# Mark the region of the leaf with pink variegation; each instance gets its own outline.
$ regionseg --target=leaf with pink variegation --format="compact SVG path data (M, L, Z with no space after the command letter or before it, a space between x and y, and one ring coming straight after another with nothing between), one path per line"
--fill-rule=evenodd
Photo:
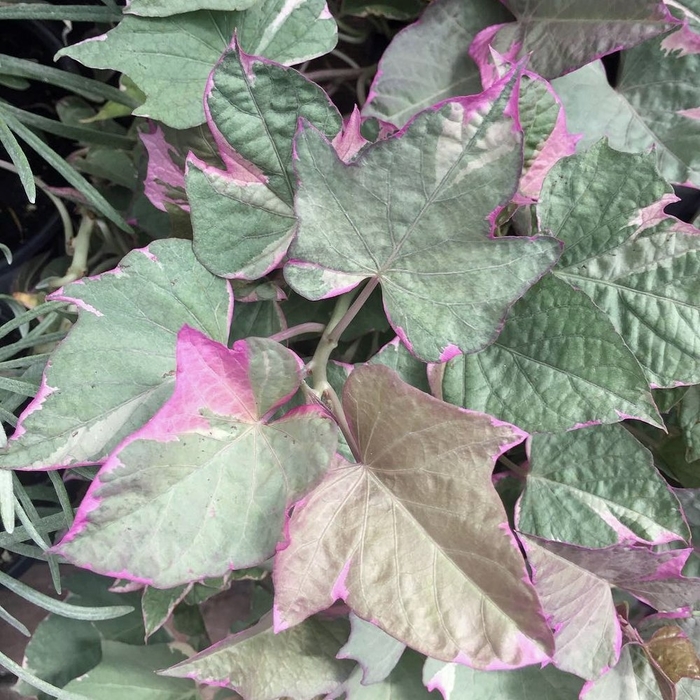
M342 598L358 616L371 621L393 637L423 653L447 661L456 661L484 669L513 668L548 660L552 640L507 521L507 516L490 479L496 457L525 437L517 428L446 404L402 382L393 370L380 366L358 366L344 386L343 404L360 462L330 469L321 484L295 508L286 531L287 543L277 554L274 568L276 629L282 631Z
M286 509L313 487L327 467L336 449L336 428L318 407L298 407L274 422L269 419L297 390L301 382L298 357L282 346L265 338L237 342L231 350L185 325L178 336L176 388L172 397L142 429L128 438L114 452L94 480L76 516L74 524L55 550L78 565L106 574L143 581L158 588L167 588L259 564L271 556L280 537Z
M618 50L631 47L667 31L677 23L660 0L641 0L631 3L626 0L587 0L583 2L572 2L568 0L542 0L534 3L529 0L502 0L516 18L515 22L488 27L478 34L471 45L469 52L479 66L483 82L487 84L494 68L489 62L489 46L512 60L529 55L529 67L536 73L550 80L572 71L595 59Z

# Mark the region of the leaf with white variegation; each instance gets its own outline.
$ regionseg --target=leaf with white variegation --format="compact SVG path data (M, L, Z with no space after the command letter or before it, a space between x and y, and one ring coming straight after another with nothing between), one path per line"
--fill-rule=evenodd
M466 51L478 32L490 25L509 21L513 17L501 4L487 0L434 0L425 10L420 19L398 33L382 56L368 99L362 111L364 116L373 116L401 127L420 111L442 100L463 95L477 94L483 90L478 69Z
M295 233L297 221L293 209L295 178L292 166L292 143L299 119L306 119L330 139L334 138L341 129L342 119L324 91L295 70L250 56L233 46L222 58L210 77L206 93L207 120L226 166L224 172L192 156L188 159L187 194L191 207L195 253L205 266L218 276L257 279L277 265L285 253Z
M153 243L147 248L130 252L114 271L68 285L52 297L77 304L80 319L49 360L39 394L20 417L19 427L0 455L0 466L21 469L73 466L103 461L119 442L142 426L171 395L174 385L176 336L186 322L223 343L227 338L234 303L226 282L209 273L195 258L190 241L171 239Z
M295 508L286 530L288 543L280 548L275 559L275 628L283 631L342 598L358 616L368 619L398 640L423 653L485 669L513 668L546 660L551 649L551 637L508 524L507 516L490 479L496 457L525 436L520 430L484 415L450 406L402 382L393 370L380 366L358 366L350 375L343 390L343 406L362 461L357 464L342 464L329 470L321 484Z
M511 309L502 332L493 344L476 354L458 356L446 363L442 387L444 400L475 410L483 411L531 432L556 432L578 427L588 422L615 423L626 417L636 417L659 427L663 425L654 403L644 371L608 318L588 297L552 275L548 275L531 288ZM509 381L503 381L505 371Z
M423 672L423 680L427 688L439 690L444 700L522 700L531 698L541 700L575 700L582 686L582 681L574 676L558 670L552 665L541 668L536 666L510 671L481 671L459 664L445 663L430 658L425 661Z
M312 300L339 295L367 280L364 295L380 284L388 320L411 351L424 361L446 360L458 351L476 352L494 340L512 303L550 268L559 255L559 243L551 238L490 238L493 218L513 196L520 176L522 152L521 139L511 115L518 76L512 74L479 96L448 101L421 113L399 134L366 147L349 166L340 161L330 143L313 127L302 125L295 141L299 186L294 208L300 219L298 234L289 251L290 260L285 267L285 278L296 291Z
M617 152L601 141L585 153L560 160L552 169L545 180L538 209L539 226L564 242L564 253L552 273L575 288L586 292L600 309L604 311L645 370L650 383L658 387L700 383L700 231L665 214L663 208L675 199L670 186L659 176L653 155L636 155Z
M653 465L652 455L620 424L605 426L596 426L563 433L534 435L529 443L530 466L525 489L516 514L516 525L519 531L551 540L587 547L603 547L623 542L645 542L658 544L676 540L687 540L689 533L677 499Z
M552 82L564 105L570 130L584 134L578 148L588 147L605 135L614 148L631 152L648 151L653 145L655 160L662 174L671 182L683 183L689 181L700 186L700 89L696 77L700 71L700 54L690 54L679 50L670 43L676 32L662 39L654 39L623 53L615 88L609 85L602 62L597 61Z
M671 29L677 22L659 0L638 0L634 3L624 0L587 0L583 2L572 2L568 0L502 0L515 17L517 22L487 28L476 37L468 51L479 65L484 80L494 68L488 63L489 47L512 60L528 55L531 70L549 80L574 70L601 56L634 46Z
M129 14L152 17L160 17L191 12L197 10L216 10L221 11L244 10L255 4L256 0L128 0L125 12Z
M352 671L352 662L334 658L337 652L347 637L348 629L346 620L327 620L315 618L307 620L293 628L277 634L273 633L271 616L268 615L252 628L231 636L175 666L160 672L164 675L181 678L193 678L202 683L234 689L248 700L277 700L281 698L293 698L297 700L310 700L337 690Z
M248 53L291 65L325 54L336 46L337 28L324 0L259 0L245 12L215 12L203 10L165 17L144 17L127 14L118 25L106 34L87 40L61 50L58 55L67 55L90 67L115 69L127 75L147 96L146 102L134 110L134 115L150 117L179 130L205 122L203 99L207 77L231 41L235 29L239 45Z
M231 350L186 326L178 336L176 387L172 397L141 430L127 438L108 459L83 499L72 527L54 549L73 563L102 573L143 582L164 589L260 564L272 555L281 536L286 510L319 480L335 452L337 441L335 426L317 406L302 406L271 422L269 417L296 392L301 382L300 361L293 353L272 340L255 338L235 343Z

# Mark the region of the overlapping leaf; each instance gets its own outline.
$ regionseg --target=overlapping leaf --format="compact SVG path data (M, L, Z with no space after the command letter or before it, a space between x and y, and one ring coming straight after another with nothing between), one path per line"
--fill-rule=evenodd
M587 293L598 307L604 311L645 370L652 385L665 386L700 383L700 235L695 228L665 215L662 208L672 200L671 190L655 169L653 155L635 155L617 152L602 141L583 154L563 159L553 167L545 181L538 210L540 227L565 242L565 251L553 273L574 287Z
M360 366L352 372L345 385L342 402L362 461L355 465L346 464L330 470L322 482L294 511L287 530L288 545L277 553L275 567L275 627L280 630L293 626L341 597L359 617L371 620L397 640L438 659L462 662L482 669L513 668L547 659L552 636L544 621L507 523L507 516L490 480L495 457L524 436L517 429L480 414L464 412L403 383L391 369L379 366Z
M20 468L56 467L98 462L104 459L121 440L144 424L171 395L174 384L176 335L185 322L223 343L227 339L233 300L226 282L213 276L195 259L190 242L172 239L151 244L147 249L131 251L115 271L67 286L53 297L77 304L80 318L68 337L54 353L47 366L40 393L20 417L20 427L0 455L0 467Z
M623 151L640 152L655 147L656 162L661 172L668 181L682 183L688 181L700 186L700 124L697 108L700 103L700 88L696 79L700 66L700 54L692 54L669 47L668 52L663 49L674 35L662 39L651 40L624 53L616 86L609 85L601 62L594 62L569 75L554 81L553 86L564 104L570 130L585 134L578 147L588 147L606 135L613 147Z
M251 57L235 48L225 54L212 74L206 96L208 122L226 165L226 170L222 171L192 157L188 160L187 193L191 206L195 251L200 260L214 273L221 276L255 279L265 274L278 263L287 250L296 229L296 220L293 209L295 177L292 167L292 141L300 118L308 120L329 138L336 137L342 125L341 117L322 89L292 69Z
M700 459L700 387L692 386L685 394L681 402L679 414L679 420L687 447L686 459L690 462Z
M583 2L572 2L568 0L504 0L504 4L516 16L516 22L487 28L477 36L470 48L470 54L483 60L487 57L485 47L492 46L496 51L513 59L529 55L529 67L536 73L550 80L567 73L609 53L634 46L672 28L675 22L663 4L657 0L640 0L632 4L626 0L587 0ZM490 69L481 63L482 72Z
M161 17L201 10L217 10L221 11L244 10L255 4L258 0L128 0L125 12L136 15L152 17Z
M483 351L472 355L461 355L447 362L442 386L444 399L452 403L491 414L533 432L555 432L577 427L588 422L613 423L631 415L659 426L662 420L655 407L644 371L606 316L586 295L550 274L532 287L513 307L497 340ZM503 381L505 371L509 381Z
M165 675L181 678L194 678L200 682L234 689L248 700L277 700L281 698L293 698L297 700L310 700L338 689L352 671L352 662L334 658L347 636L347 622L339 619L333 621L312 618L289 630L277 634L273 633L271 616L266 616L254 627L232 636L164 672Z
M419 20L397 34L383 55L366 104L363 108L364 116L374 116L400 127L422 110L444 99L481 92L482 87L477 66L467 54L467 49L478 32L490 25L508 21L513 17L501 4L487 0L436 0L428 6Z
M527 698L537 698L543 700L573 700L577 697L583 682L574 676L560 671L551 665L541 668L536 666L510 671L481 671L459 664L444 663L433 659L427 659L423 671L423 680L428 688L439 690L444 700L462 700L468 698L482 700L523 700Z
M516 526L522 532L548 539L588 547L603 547L621 542L649 542L656 543L687 539L689 534L677 500L653 465L651 454L621 425L592 427L565 433L533 436L530 445L530 471L517 515Z
M559 255L559 242L547 237L490 239L491 219L511 197L519 179L522 155L520 137L507 113L515 80L514 76L476 97L451 100L419 114L398 136L367 146L349 166L339 161L330 143L311 126L302 126L296 140L297 167L300 183L294 207L300 219L298 235L291 247L284 275L294 289L311 300L338 295L368 279L371 287L381 284L386 313L398 335L419 358L431 361L446 359L459 350L472 353L493 341L511 304L549 268Z
M130 77L147 96L146 102L135 110L134 114L153 118L175 128L182 129L200 124L205 120L202 100L208 75L230 42L236 29L239 45L249 54L262 56L289 65L321 55L331 50L336 42L336 25L327 8L325 0L260 0L244 12L215 12L204 10L165 17L142 17L129 14L112 30L105 35L84 41L59 52L94 68L116 69Z
M268 417L295 393L301 382L297 356L273 341L258 338L237 342L231 350L186 326L179 335L176 389L172 397L146 425L119 446L96 477L82 503L72 527L55 549L74 563L104 573L167 588L259 564L271 556L280 537L286 509L312 487L329 464L336 447L335 427L317 407L302 407L271 423Z

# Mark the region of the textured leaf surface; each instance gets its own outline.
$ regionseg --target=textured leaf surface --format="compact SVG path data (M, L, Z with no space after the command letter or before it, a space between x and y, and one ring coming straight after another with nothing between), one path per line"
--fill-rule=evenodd
M550 267L559 254L558 242L548 237L490 239L490 217L510 199L518 182L522 155L520 137L506 112L514 83L512 79L505 87L499 83L478 97L450 101L419 114L400 135L367 146L350 166L339 161L331 145L314 128L303 126L296 139L297 169L300 182L295 208L300 220L298 235L290 249L290 261L285 267L285 277L294 289L309 299L335 296L369 279L372 286L381 283L384 305L390 322L407 346L422 360L437 361L453 355L457 349L473 353L493 340L510 305Z
M520 504L516 524L519 531L548 539L588 547L603 547L621 542L649 542L656 543L687 539L689 533L681 513L679 503L653 465L651 454L620 424L587 428L564 433L533 435L530 445L530 471Z
M524 437L517 429L480 414L464 412L403 383L389 368L363 365L352 372L345 385L342 401L363 462L330 469L320 486L294 509L287 532L288 545L277 553L275 568L275 626L281 631L342 598L359 617L371 620L393 637L419 651L444 660L455 660L482 668L513 668L545 659L552 642L507 523L507 517L490 479L496 456Z
M262 563L273 554L281 532L286 509L312 486L329 464L336 447L335 427L317 407L304 406L271 423L268 417L294 394L301 381L298 359L291 351L266 338L237 342L231 351L186 326L178 337L176 389L172 397L146 426L122 443L95 478L80 507L73 525L55 549L74 563L105 573L166 588Z
M542 279L515 303L497 340L483 351L472 355L461 355L447 362L443 383L443 398L452 403L491 414L531 432L555 432L577 427L587 422L613 423L634 415L660 427L661 419L657 411L643 370L606 315L585 295L550 274Z
M655 386L700 383L700 235L696 228L665 215L662 208L673 200L670 187L657 173L652 155L634 155L617 152L601 141L584 154L563 159L552 168L545 182L538 211L540 226L565 243L565 250L553 274L589 295L597 306L605 312L646 371L648 379Z
M205 266L219 276L255 279L262 276L278 263L287 250L296 228L293 206L296 179L292 167L292 142L300 118L307 120L329 138L336 137L342 125L341 117L322 89L294 70L252 57L234 49L224 55L212 74L206 93L208 123L227 167L224 172L193 157L188 161L187 194L191 205L195 252Z
M178 603L182 601L192 588L192 584L185 584L174 588L164 589L157 589L147 585L142 595L142 607L146 639L163 626L170 616Z
M444 99L481 92L482 87L477 66L467 54L468 47L478 32L490 25L508 21L512 17L502 5L488 0L436 0L428 6L419 20L397 34L383 55L366 104L363 109L363 116L374 116L401 127L420 111Z
M129 0L125 11L130 14L152 17L160 17L167 16L200 10L217 10L221 11L246 10L258 0Z
M700 387L696 386L691 386L683 397L680 407L679 418L680 425L683 431L685 441L687 446L686 459L690 462L700 459Z
M312 618L293 628L277 634L273 633L271 616L267 616L252 628L230 637L166 671L166 675L183 678L194 678L200 682L234 689L248 700L275 700L289 697L295 700L312 700L321 694L325 695L340 687L352 670L352 662L334 658L347 636L348 630L345 620L328 621Z
M131 251L115 271L69 285L53 297L78 305L80 318L48 363L39 394L21 416L20 427L0 456L0 466L22 468L56 467L98 462L104 459L121 440L143 425L170 396L174 385L176 335L184 323L197 328L215 340L226 342L232 309L232 300L226 282L213 276L195 259L190 242L172 239L151 244L147 249Z
M448 664L432 659L427 659L424 666L423 679L428 688L439 690L444 700L463 700L470 699L487 700L523 700L533 698L540 700L576 700L583 681L574 676L559 671L551 665L541 668L536 666L510 671L479 671L460 664Z
M675 684L683 678L689 678L700 679L700 660L692 642L680 628L674 625L668 625L656 631L648 643L648 651L656 662Z
M556 667L590 680L597 678L608 668L614 665L619 658L622 635L615 608L610 582L604 578L560 555L557 550L543 546L545 541L527 537L522 537L533 574L533 581L549 623L555 631L555 650L553 658Z
M337 29L324 0L260 0L245 12L213 12L206 10L168 17L143 17L128 15L112 30L105 35L85 41L62 50L59 54L69 56L90 67L116 69L130 77L147 96L146 102L133 111L135 115L151 117L179 130L204 123L203 97L207 78L220 56L228 46L236 29L239 44L248 54L259 55L289 65L325 54L335 46Z
M398 337L384 346L369 360L369 364L378 364L386 366L396 371L403 381L425 392L430 394L426 364L419 360L407 350L405 346Z
M547 79L555 78L582 66L599 57L640 43L670 29L674 21L661 1L655 0L639 0L633 4L625 0L587 0L583 2L572 2L568 0L503 0L505 4L516 18L516 22L489 28L476 37L469 53L485 54L482 47L491 45L497 52L513 59L525 56L529 56L529 66L533 71Z
M183 658L183 654L164 644L142 647L107 641L102 643L102 661L93 669L86 674L72 681L65 687L66 691L81 694L93 700L174 700L197 700L199 694L194 683L187 679L166 678L155 674L157 670L173 664Z
M685 54L679 51L663 52L664 40L652 40L625 52L616 88L610 87L602 64L598 61L555 81L553 86L564 103L570 130L585 134L579 148L587 147L606 135L615 149L633 152L647 151L654 144L657 164L664 177L673 182L691 181L700 184L700 124L696 109L700 103L700 88L696 79L700 66L700 54Z
M351 613L350 617L351 631L349 640L338 653L339 658L356 660L361 666L361 676L362 683L368 685L381 682L392 672L404 651L405 645L392 637L375 625L362 619Z

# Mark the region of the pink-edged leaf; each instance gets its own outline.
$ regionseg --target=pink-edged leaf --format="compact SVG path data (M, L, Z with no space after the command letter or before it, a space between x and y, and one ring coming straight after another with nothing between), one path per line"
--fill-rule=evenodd
M189 211L185 190L184 168L179 166L176 160L177 155L173 148L167 141L162 128L157 125L153 125L149 131L143 131L139 135L148 155L148 164L146 176L144 182L144 192L146 196L156 208L162 211L167 211L166 205L176 206L184 210Z
M321 484L293 511L286 533L287 542L277 553L274 570L276 630L287 629L342 598L355 613L418 651L446 661L456 661L484 669L513 668L548 660L552 634L546 625L499 498L490 481L496 456L524 438L522 431L484 415L452 407L402 382L396 373L384 366L359 366L350 374L343 391L343 404L362 462L341 465L329 470Z
M585 427L565 433L533 435L529 447L531 468L516 516L516 526L522 532L552 540L588 547L604 547L620 543L664 543L676 540L688 540L689 534L678 500L654 466L651 453L620 424Z
M549 269L559 255L559 243L551 238L490 237L495 217L515 193L522 165L521 138L514 115L518 77L513 73L479 96L446 101L419 114L396 135L365 147L349 166L341 161L330 143L313 127L302 124L296 139L296 167L300 182L294 208L300 219L298 235L291 247L284 275L293 288L312 301L340 294L367 280L370 289L380 284L388 319L407 347L421 359L439 362L459 350L472 353L491 343L499 332L510 305Z
M353 663L336 657L337 652L347 637L347 621L342 619L330 620L312 618L289 630L274 635L271 616L267 615L253 627L232 636L161 673L170 677L191 678L207 685L232 688L248 700L274 700L290 698L297 700L313 700L320 695L324 696L340 688L353 669Z
M271 556L280 537L286 509L316 483L329 463L337 445L335 427L319 407L302 406L271 422L270 415L288 400L301 384L299 360L291 351L268 339L239 340L231 350L185 325L178 337L176 387L172 397L142 429L125 440L113 453L95 478L77 513L74 524L54 550L76 564L105 574L140 580L162 589L259 564Z
M369 141L362 136L361 132L362 118L356 105L350 116L345 120L342 131L333 139L332 143L339 157L344 162L349 164L352 160Z
M331 139L340 133L342 119L324 91L297 71L264 59L250 56L234 45L223 56L210 76L206 92L205 105L208 123L226 167L224 171L193 157L189 158L186 179L188 197L191 203L195 253L214 274L230 278L257 279L277 265L285 254L296 229L296 220L292 207L297 182L292 167L292 143L299 119L307 119Z
M233 299L226 282L212 275L195 259L190 241L169 239L129 253L114 271L68 285L54 294L52 298L70 302L79 308L79 320L48 362L39 392L20 417L19 427L0 455L0 466L18 469L34 469L91 464L104 460L120 441L143 425L171 395L174 385L177 333L186 322L222 342L227 340L233 307Z
M622 637L609 582L552 551L542 539L521 536L532 572L535 587L550 625L554 630L555 649L553 657L554 663L558 668L589 680L595 679L616 663L619 657Z
M536 73L548 79L556 78L607 54L636 45L669 30L677 23L660 0L639 0L631 4L628 0L587 0L583 2L572 2L568 0L542 0L536 3L529 0L501 0L516 18L516 22L488 27L478 34L468 50L479 66L484 84L489 84L494 68L489 61L489 46L513 61L524 56L529 56L529 67Z

